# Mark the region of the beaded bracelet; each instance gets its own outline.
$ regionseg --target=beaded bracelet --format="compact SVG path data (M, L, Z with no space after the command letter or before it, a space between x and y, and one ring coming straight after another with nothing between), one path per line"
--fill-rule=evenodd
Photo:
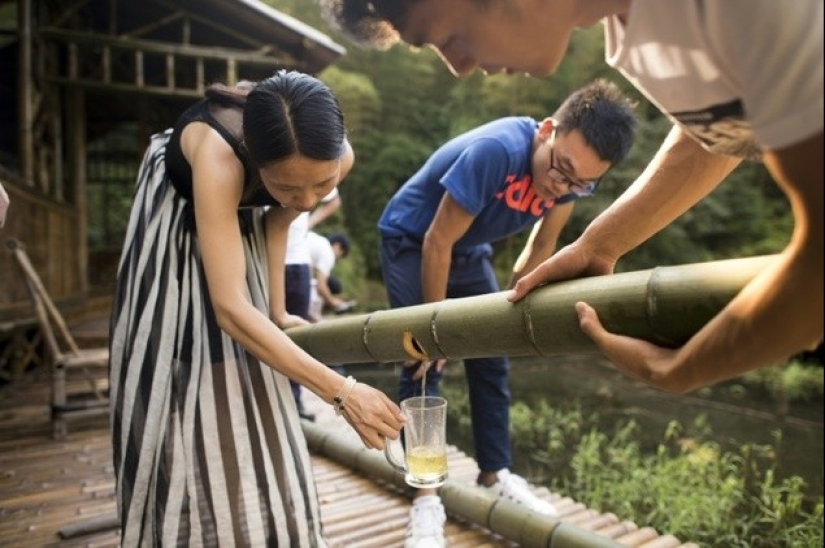
M333 399L333 405L336 415L340 416L343 412L344 407L347 399L357 382L352 376L348 376L340 392Z

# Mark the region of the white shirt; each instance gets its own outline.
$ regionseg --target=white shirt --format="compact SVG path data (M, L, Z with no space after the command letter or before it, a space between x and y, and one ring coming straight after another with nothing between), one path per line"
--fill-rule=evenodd
M310 255L310 264L314 270L321 272L325 277L329 277L336 261L335 253L331 244L327 238L313 231L309 231L306 236L307 247Z
M311 264L311 259L308 244L306 240L307 233L309 232L309 212L303 212L290 224L287 238L287 242L285 264L289 265L298 264ZM339 194L336 186L333 190L321 199L321 203L327 203L337 198Z
M823 130L823 0L633 0L625 26L616 15L605 19L606 59L675 122L681 124L710 151L758 159L762 149L779 149L809 137Z

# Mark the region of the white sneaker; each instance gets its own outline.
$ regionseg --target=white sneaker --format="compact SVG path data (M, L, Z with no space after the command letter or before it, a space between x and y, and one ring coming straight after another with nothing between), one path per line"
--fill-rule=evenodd
M490 486L480 486L494 497L505 499L520 504L537 513L549 516L557 516L558 512L553 504L538 497L531 491L529 486L525 479L512 473L506 468L497 472L498 481Z
M439 497L435 495L428 495L414 499L410 512L410 519L406 530L405 548L444 548L446 544L444 533L444 527L446 520L445 510Z

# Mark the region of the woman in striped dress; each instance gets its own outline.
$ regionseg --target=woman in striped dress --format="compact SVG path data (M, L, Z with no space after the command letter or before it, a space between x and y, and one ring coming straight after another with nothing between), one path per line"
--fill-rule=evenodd
M174 128L153 137L142 164L121 261L111 321L110 380L114 460L122 542L126 546L324 546L309 455L288 381L290 377L329 402L345 393L343 414L369 448L383 448L385 438L396 438L402 421L399 409L378 390L345 379L298 348L281 330L304 321L286 314L284 303L284 259L287 228L293 219L331 191L352 167L353 159L337 101L324 83L304 73L280 71L263 82L232 87L214 86L180 117Z

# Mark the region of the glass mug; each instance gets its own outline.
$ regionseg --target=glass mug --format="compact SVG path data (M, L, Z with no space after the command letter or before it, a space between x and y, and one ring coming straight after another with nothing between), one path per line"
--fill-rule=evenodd
M392 447L401 444L387 439L384 451L387 460L397 471L405 473L405 480L408 485L418 488L435 488L443 485L447 477L446 416L447 402L444 398L432 396L422 396L407 399L401 402L401 409L406 418L403 428L404 444L404 457L403 461L394 453Z

